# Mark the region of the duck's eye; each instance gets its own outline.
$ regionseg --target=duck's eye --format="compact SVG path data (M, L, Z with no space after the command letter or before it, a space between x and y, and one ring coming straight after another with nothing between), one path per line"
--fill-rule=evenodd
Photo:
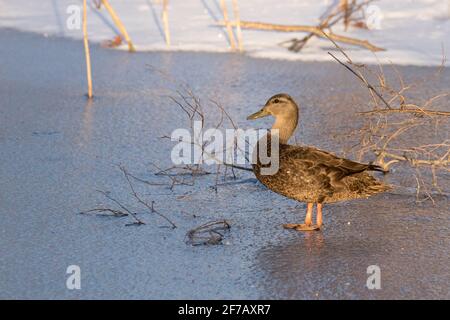
M275 99L274 98L273 103L278 103L281 101L279 99Z

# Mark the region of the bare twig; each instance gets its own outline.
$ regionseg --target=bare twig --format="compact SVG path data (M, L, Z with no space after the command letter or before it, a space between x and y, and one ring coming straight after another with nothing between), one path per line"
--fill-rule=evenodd
M378 109L374 110L366 111L362 112L358 112L358 114L365 115L370 115L384 113L408 113L416 115L429 115L444 116L448 117L450 116L450 112L444 111L439 111L423 109Z
M80 212L82 214L94 213L104 215L111 215L117 217L131 216L135 221L132 223L126 224L126 226L135 225L143 225L146 223L138 217L137 214L128 208L118 200L111 196L110 192L100 190L96 190L119 207L121 209L105 208L104 207L91 209L86 211ZM177 227L173 221L159 211L155 209L153 200L150 204L143 199L137 192L131 180L131 178L143 183L153 185L155 185L149 182L136 177L128 172L124 166L120 165L118 166L125 178L131 191L132 195L137 202L145 207L150 213L155 214L162 218L169 223L171 228L173 229Z
M242 21L241 19L240 24L241 28L245 29L266 30L285 32L306 32L311 33L318 37L324 38L323 32L322 28L314 26L300 25L283 25L267 23L260 22ZM384 51L385 49L376 46L372 44L366 40L362 40L345 36L332 33L328 33L329 37L338 42L346 43L354 45L363 47L371 51ZM228 22L228 25L236 26L236 23L232 22ZM220 25L226 25L224 21Z
M223 238L223 234L218 231L225 231L230 229L230 224L225 220L220 220L218 221L212 221L201 225L187 232L185 239L186 244L189 244L194 246L201 245L217 245L222 243Z
M132 194L137 201L141 204L145 206L150 212L150 213L154 213L156 214L165 220L170 224L172 228L176 228L176 226L173 221L168 218L168 217L154 209L154 202L152 201L151 205L150 205L139 196L135 190L133 185L130 179L130 176L128 172L124 166L120 165L119 167L128 183L131 190Z
M95 208L89 210L80 212L80 214L84 214L95 213L102 215L108 216L110 215L106 213L108 212L112 214L112 216L117 217L121 217L128 216L129 214L122 211L109 208Z
M310 32L306 36L301 39L294 38L283 42L278 45L283 45L287 43L290 43L288 50L295 52L299 52L306 45L309 40L315 36L315 33ZM335 17L337 13L336 7L332 7L327 9L324 14L320 18L320 23L316 27L322 29L326 27L330 27L334 24L338 22L338 19L332 22L331 23L331 19Z
M392 109L392 108L389 104L383 97L368 81L355 71L347 64L341 61L335 56L332 53L328 52L329 55L333 57L336 61L342 65L352 73L366 85L369 90L376 94L379 99L385 104L388 109Z
M127 226L130 225L145 225L145 222L144 222L140 219L137 217L137 214L131 211L124 205L116 199L111 196L109 192L106 192L101 190L97 190L97 192L101 193L103 195L108 199L115 203L117 205L135 220L136 221L130 224L127 224Z
M415 87L420 87L420 84L406 84L396 67L392 65L401 88L396 89L390 84L384 74L380 63L378 72L372 70L363 65L354 64L344 50L337 45L331 38L330 40L347 59L347 64L341 61L329 52L330 55L366 85L372 95L375 106L372 110L356 113L363 116L365 121L362 127L350 134L357 136L359 142L350 148L355 150L360 160L368 153L376 156L376 163L381 166L384 170L388 170L392 165L406 164L415 171L417 199L420 193L425 195L424 200L431 200L434 204L433 189L443 195L444 191L438 183L438 170L450 173L450 145L448 141L421 144L421 135L416 133L433 130L436 137L440 137L438 126L441 122L449 120L450 112L439 110L431 110L430 108L439 98L448 97L448 93L438 94L421 103L407 101L406 92ZM373 85L368 82L362 71L368 72L378 79L378 83ZM388 108L379 108L379 100ZM442 69L442 65L435 74L440 75ZM425 172L430 172L429 177L425 176ZM442 60L445 64L445 55Z
M386 152L379 150L375 150L374 153L378 155L382 155L389 158L401 161L409 162L412 166L431 166L435 171L436 167L446 166L450 166L450 158L444 159L440 158L440 159L431 160L423 159L416 159L403 156L392 153Z

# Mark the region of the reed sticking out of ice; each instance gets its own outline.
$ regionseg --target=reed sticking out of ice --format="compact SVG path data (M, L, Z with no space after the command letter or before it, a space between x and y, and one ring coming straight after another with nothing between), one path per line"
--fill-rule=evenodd
M88 98L92 98L93 95L92 90L91 66L90 60L90 56L88 40L87 29L87 6L86 1L88 0L84 0L83 3L83 33L84 45L86 61L87 76L88 90Z
M162 18L164 26L164 30L165 38L167 46L169 46L170 48L171 43L169 26L168 15L168 0L163 0L163 9Z
M232 0L233 12L236 24L236 32L239 50L241 53L243 50L242 33L241 29L240 20L239 8L237 0Z
M229 21L228 16L227 6L226 5L225 0L221 0L220 3L223 14L224 23L226 27L230 43L231 48L233 51L236 50L236 44L233 32L232 27Z
M129 51L134 53L135 49L126 29L122 22L112 7L109 3L108 0L101 0L102 3L110 15L112 19L118 28L125 40L128 43Z

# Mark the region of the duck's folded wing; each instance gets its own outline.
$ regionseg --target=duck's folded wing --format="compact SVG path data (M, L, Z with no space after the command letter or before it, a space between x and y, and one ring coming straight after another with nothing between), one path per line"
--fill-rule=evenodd
M365 171L366 170L373 170L382 171L380 167L370 164L364 164L356 162L343 158L338 157L328 152L316 148L308 147L288 146L283 153L291 161L297 161L307 165L311 170L318 169L325 170L328 175L332 176L332 180L339 180L347 176Z

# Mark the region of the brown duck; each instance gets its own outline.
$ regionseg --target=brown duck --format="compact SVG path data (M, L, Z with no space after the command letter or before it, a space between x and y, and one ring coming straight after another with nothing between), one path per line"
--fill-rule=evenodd
M298 107L294 100L287 94L277 94L269 99L261 110L249 116L246 120L251 120L271 115L276 119L271 129L278 129L279 141L279 170L273 175L262 175L261 170L264 166L257 156L253 166L253 171L260 182L273 191L286 197L307 203L307 210L304 224L285 224L283 228L305 231L320 230L322 226L322 204L367 197L391 189L365 171L383 171L381 167L371 164L364 164L338 157L328 152L313 147L288 145L288 141L297 127L298 121ZM267 147L267 152L270 156L270 138L263 137L258 143L255 152L263 146ZM316 224L312 224L313 204L317 204ZM262 139L267 142L261 146Z

